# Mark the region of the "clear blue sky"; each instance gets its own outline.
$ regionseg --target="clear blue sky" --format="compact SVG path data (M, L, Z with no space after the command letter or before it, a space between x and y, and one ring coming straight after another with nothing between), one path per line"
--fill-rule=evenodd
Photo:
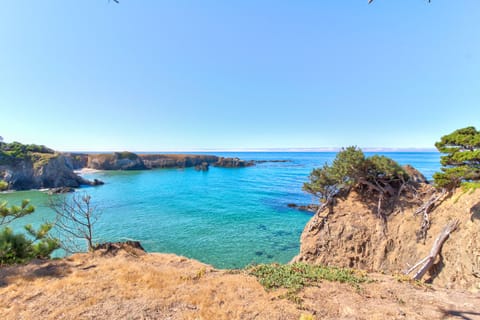
M7 141L45 144L59 150L130 150L135 151L184 150L200 148L283 148L338 147L352 145L363 147L406 147L429 148L442 135L468 125L480 126L480 1L424 0L376 0L369 6L366 0L325 1L311 0L298 1L123 0L118 4L104 0L11 0L2 2L0 10L0 134Z

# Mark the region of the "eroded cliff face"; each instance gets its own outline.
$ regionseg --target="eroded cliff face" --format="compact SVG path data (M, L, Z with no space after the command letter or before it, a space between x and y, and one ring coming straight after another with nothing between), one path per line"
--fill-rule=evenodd
M72 187L78 187L81 185L88 185L92 183L84 179L73 172L73 165L70 157L58 153L56 154L43 155L40 157L32 157L27 159L19 160L14 163L0 165L0 178L8 183L8 188L15 190L40 189L45 188Z
M84 159L86 155L87 162L80 160L76 162L83 165L84 167L101 170L139 170L163 168L180 168L197 167L198 169L205 170L211 165L218 167L235 168L247 167L255 164L254 161L247 161L236 158L227 158L210 155L173 154L137 154L129 152L116 152L109 154L100 154L78 155L75 158Z
M293 260L335 266L348 267L392 273L402 273L421 259L427 256L436 238L446 224L453 219L459 219L460 224L457 230L453 232L444 244L440 255L437 259L431 273L423 277L440 286L451 288L462 288L480 291L480 189L470 193L459 190L452 196L446 199L430 213L431 224L425 240L418 240L417 234L422 222L422 216L413 214L419 205L428 196L419 194L419 199L405 199L397 212L390 215L385 224L361 200L359 195L353 192L345 199L339 200L330 214L326 212L315 214L306 226L302 234L300 254Z
M208 165L217 162L219 158L217 156L209 155L194 155L172 154L143 154L139 156L141 157L146 167L151 169L158 168L183 168L188 167L203 166L208 168Z
M116 152L109 154L105 154L89 155L88 158L86 167L94 169L103 170L142 170L146 168L141 158L136 154L129 152Z

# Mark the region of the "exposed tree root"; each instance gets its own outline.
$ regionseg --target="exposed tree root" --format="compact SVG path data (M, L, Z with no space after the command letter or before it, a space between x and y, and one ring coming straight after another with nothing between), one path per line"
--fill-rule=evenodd
M440 252L444 242L446 241L451 233L456 230L459 224L459 220L456 219L449 222L442 230L435 240L429 254L424 258L419 261L407 270L405 273L407 275L414 271L420 266L422 266L418 270L413 277L414 280L421 280L424 275L430 270L434 263L436 257Z
M425 242L427 234L431 224L429 214L438 204L442 202L447 193L446 189L444 188L439 192L435 191L432 196L417 209L414 213L414 215L422 214L423 217L420 229L417 233L417 241L423 240Z

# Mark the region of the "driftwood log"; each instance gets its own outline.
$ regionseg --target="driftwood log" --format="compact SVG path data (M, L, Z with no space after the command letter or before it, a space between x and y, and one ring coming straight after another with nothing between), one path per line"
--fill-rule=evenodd
M439 254L444 243L448 238L451 233L456 230L459 224L459 219L454 220L449 222L442 230L435 240L433 245L430 251L429 255L419 261L405 272L406 276L421 266L418 270L413 277L414 280L421 280L424 275L428 272L433 265L436 257Z

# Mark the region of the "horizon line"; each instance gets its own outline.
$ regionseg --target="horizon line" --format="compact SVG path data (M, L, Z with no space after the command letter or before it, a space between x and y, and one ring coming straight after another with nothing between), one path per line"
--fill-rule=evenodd
M115 152L120 152L127 151L135 153L158 153L165 152L169 153L202 152L338 152L343 149L340 147L325 147L303 148L298 147L296 148L187 148L183 149L179 148L161 149L153 151L141 150L133 150L135 151L127 150L112 149L98 150L71 150L63 151L61 152L82 153L92 153ZM411 147L366 147L360 149L365 152L437 152L437 148Z

